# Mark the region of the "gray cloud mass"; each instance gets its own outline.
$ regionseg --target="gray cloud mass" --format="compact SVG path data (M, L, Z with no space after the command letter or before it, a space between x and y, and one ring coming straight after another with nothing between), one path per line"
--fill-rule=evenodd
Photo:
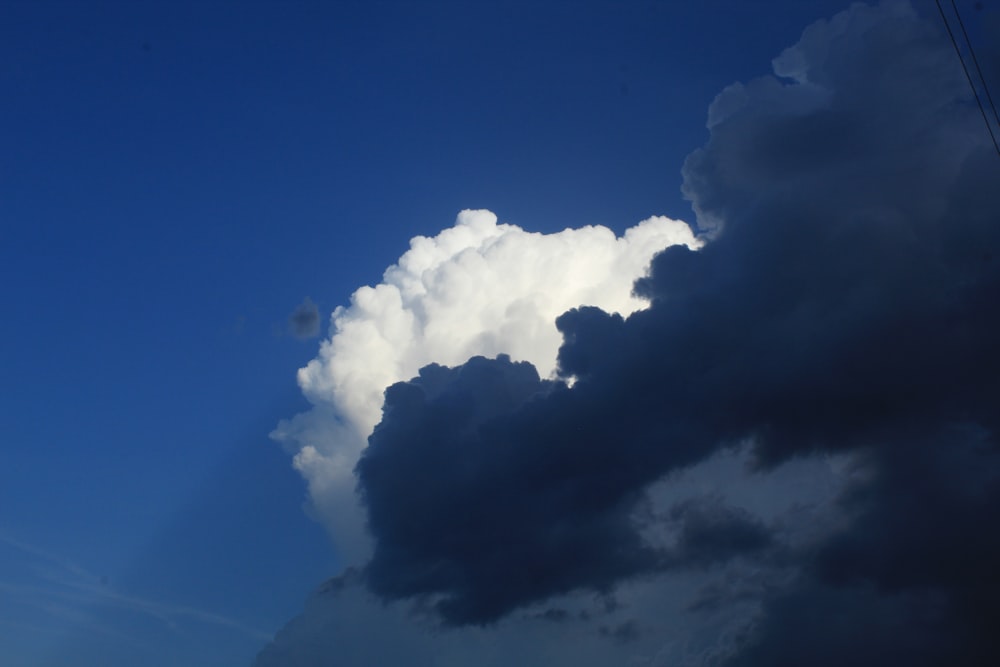
M859 5L805 30L800 41L773 61L775 74L724 89L709 111L711 138L683 164L684 188L708 242L700 251L674 245L658 255L635 289L651 306L624 318L589 306L570 310L556 320L563 337L556 379L542 379L527 362L478 357L454 368L432 365L386 391L384 414L355 470L375 549L357 584L381 602L412 602L453 632L484 632L562 595L608 595L659 576L716 569L735 576L706 585L686 613L695 616L755 601L749 613L741 606L739 628L688 664L752 667L767 665L1000 665L1000 532L1000 307L1000 165L952 48L938 24L899 2L873 7ZM762 478L790 462L834 456L849 462L827 524L805 540L789 520L765 519L729 500L705 496L673 503L664 511L648 511L652 490L692 467L739 447L747 447ZM648 634L644 620L625 615L600 623L607 641L626 647ZM556 657L536 664L571 664ZM644 664L672 664L651 656ZM650 540L651 530L671 539Z

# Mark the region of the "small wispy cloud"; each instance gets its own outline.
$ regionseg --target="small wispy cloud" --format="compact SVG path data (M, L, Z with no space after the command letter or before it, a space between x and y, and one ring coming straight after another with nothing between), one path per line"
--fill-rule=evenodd
M320 332L320 317L318 306L307 296L300 305L298 305L288 318L287 327L289 332L295 337L301 339L308 339L318 336Z
M0 544L20 553L24 559L25 574L20 581L0 580L0 589L12 602L37 609L52 617L77 627L124 639L126 635L110 625L99 621L101 609L114 608L127 613L149 617L157 621L172 631L178 631L182 620L228 628L258 641L270 640L272 635L225 615L191 606L166 603L122 592L107 583L106 579L63 556L0 532Z

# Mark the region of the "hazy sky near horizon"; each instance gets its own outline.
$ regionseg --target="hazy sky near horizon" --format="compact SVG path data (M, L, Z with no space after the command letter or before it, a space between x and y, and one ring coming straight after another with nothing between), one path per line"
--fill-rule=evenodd
M955 88L934 3L915 3L923 26L880 52L892 72L894 48L932 56L884 81L860 75L860 21L782 61L786 78L813 62L826 78L787 93L752 85L812 22L844 10L849 2L351 2L317 3L5 2L0 9L0 303L7 314L0 339L0 415L0 663L16 665L250 665L323 581L371 563L364 584L350 573L338 581L347 603L318 598L270 647L272 663L314 665L330 658L313 632L338 618L358 637L384 622L420 659L458 661L500 643L531 665L530 646L545 646L552 664L563 664L559 643L606 661L658 644L646 617L689 618L660 604L664 595L733 607L696 631L730 632L760 604L770 611L743 664L775 658L767 623L814 595L835 611L860 603L822 577L801 576L801 525L783 513L788 502L834 505L869 422L838 430L802 405L787 424L774 417L767 399L787 406L780 373L760 405L708 386L688 406L746 406L715 422L719 432L679 419L696 445L677 459L643 458L624 446L617 463L654 472L615 479L605 505L562 547L524 557L540 564L536 589L488 563L494 537L474 532L466 564L436 579L419 574L456 556L400 527L423 520L429 533L462 534L441 509L466 504L475 520L492 520L524 544L577 514L555 502L531 531L505 523L505 509L457 492L470 469L479 483L524 474L518 457L472 459L419 474L442 489L399 518L406 446L392 434L411 433L421 462L447 456L425 444L461 439L438 431L408 402L421 390L440 413L503 394L513 414L469 407L477 420L499 419L517 432L481 431L500 441L548 442L518 408L525 396L545 395L554 421L586 404L610 406L623 378L640 377L644 361L594 350L645 349L634 341L656 338L699 350L692 327L746 327L763 320L777 341L793 321L833 358L864 368L868 358L804 326L833 302L823 287L841 274L801 274L805 307L789 319L742 316L722 295L743 284L774 289L773 314L786 296L762 267L783 248L829 265L786 228L757 222L767 212L798 215L796 193L815 194L835 220L863 214L882 224L924 194L914 226L956 253L927 266L954 282L965 328L959 334L936 326L947 304L909 309L907 261L887 261L884 238L826 237L832 250L868 249L886 271L868 277L902 305L883 319L868 310L864 290L829 322L874 323L893 333L903 320L982 355L996 322L979 314L997 279L981 265L954 279L965 245L942 232L964 196L989 217L996 204L970 176L986 134L965 89ZM997 388L984 379L972 386L960 440L970 452L953 469L982 471L986 500L948 495L953 479L933 481L945 508L995 518L995 464L975 458L996 448L994 425L976 419ZM370 517L353 505L353 467L380 412L381 390L434 361L458 368L472 354L534 362L540 377L502 359L452 373L431 371L393 394L400 408L382 431L363 477ZM838 151L816 139L857 138L847 130L887 96L962 113L916 113ZM639 510L642 494L667 521L664 534L617 561L599 549L608 539L637 540L616 519ZM580 304L626 314L656 302L646 319L608 320L589 310L559 320L579 353L560 361L567 377L591 378L564 395L549 385L560 337L554 317ZM780 433L757 453L776 467L758 489L741 475L740 456L714 443L759 435L765 422ZM678 256L647 281L642 303L628 295L656 250L674 244L696 248L713 235L708 223L723 224L719 244L700 264ZM874 496L916 493L910 480L942 463L928 434L913 473L865 490ZM710 345L789 369L793 362L773 349L708 337ZM454 630L438 650L422 634L441 620L458 627L502 619L496 635ZM645 588L642 579L665 563L712 563L689 576ZM915 389L938 435L957 428L952 408ZM628 412L637 442L682 435ZM565 579L551 580L562 548L594 555ZM834 546L865 561L872 531L859 529ZM963 585L918 571L961 614L980 608L948 598ZM960 2L974 33L995 13L994 2ZM802 438L814 440L823 456L781 467ZM880 473L898 463L896 450L871 450L866 471ZM854 508L865 527L897 515L878 503ZM964 229L989 253L995 238L967 214ZM693 370L656 352L648 367L680 376ZM684 494L654 484L692 464ZM836 111L819 126L793 122L828 104ZM582 463L573 492L600 498ZM780 581L788 586L781 601L761 601L758 591ZM415 626L405 612L414 599L429 604ZM520 510L552 488L540 476ZM862 601L901 615L899 598ZM723 595L713 574L747 582ZM840 385L808 387L836 405ZM352 362L378 376L351 385ZM851 575L886 583L869 562ZM852 160L871 167L855 181L844 176ZM925 377L959 381L929 361ZM343 451L316 443L335 436L353 444ZM497 596L482 578L507 585L510 597ZM949 625L933 649L955 647ZM974 531L962 523L951 537L967 543ZM678 290L689 279L706 286L704 294ZM885 585L910 596L905 575ZM909 82L931 80L926 100ZM989 556L996 544L983 538L974 549ZM699 529L725 544L697 542ZM737 388L748 379L718 373Z

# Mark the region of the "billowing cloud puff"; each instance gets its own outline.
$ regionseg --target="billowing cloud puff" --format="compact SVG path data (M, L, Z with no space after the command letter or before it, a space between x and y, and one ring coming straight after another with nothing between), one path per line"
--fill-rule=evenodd
M382 284L356 290L348 307L340 307L332 315L332 336L322 344L319 356L299 372L299 385L316 408L283 423L272 434L295 453L295 464L308 481L313 505L349 561L359 559L367 552L361 517L354 500L352 471L371 431L381 418L384 390L393 383L413 377L426 363L459 364L476 355L508 354L515 359L528 361L545 376L553 372L561 337L554 324L557 316L571 307L590 305L627 315L645 306L646 301L632 294L632 282L644 273L656 251L678 243L696 249L699 243L686 223L654 216L627 230L621 238L605 227L592 226L550 234L530 233L514 225L500 224L490 211L462 211L454 226L433 237L415 237L406 253L385 272Z
M500 352L531 363L545 376L553 370L561 338L553 324L557 315L574 306L590 305L627 315L645 306L645 302L631 294L632 282L643 273L656 252L675 243L697 248L698 243L687 224L661 217L649 218L617 238L607 227L591 226L548 235L527 232L514 225L500 224L490 211L462 211L453 227L432 238L414 237L410 250L385 272L383 284L360 288L352 295L350 307L336 309L332 318L334 333L321 347L320 355L299 372L299 383L307 397L315 403L331 403L355 431L367 435L381 418L382 394L387 385L412 377L426 363L457 364L477 355L494 356Z
M441 624L440 641L409 623L433 656L451 655L448 641L483 640L464 647L467 664L481 654L536 664L853 665L998 665L1000 522L1000 270L1000 164L950 43L933 16L925 20L904 2L888 2L876 7L860 5L807 28L799 42L774 60L774 74L725 89L709 111L710 140L683 165L684 189L710 242L697 252L675 245L658 254L634 288L651 306L631 313L573 306L554 320L562 337L555 374L531 366L529 358L438 359L387 389L384 411L355 469L374 550L359 572L357 590L394 612ZM540 619L564 619L580 619L525 658L516 649ZM594 600L656 599L657 603L595 627ZM718 462L747 452L752 466L725 489L711 488ZM693 653L669 656L670 629L657 622L666 617L690 639ZM790 467L812 464L825 471L810 475L812 495L781 474ZM281 634L273 649L296 645L292 628L307 629L318 619L307 614ZM577 657L575 648L617 645L616 658Z

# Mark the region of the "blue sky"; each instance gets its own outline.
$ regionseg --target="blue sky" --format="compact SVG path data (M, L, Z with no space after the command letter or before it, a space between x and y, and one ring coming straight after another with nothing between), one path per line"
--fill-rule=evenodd
M329 314L361 285L375 284L416 235L434 236L464 209L491 209L504 221L541 233L600 223L620 233L653 214L695 221L680 191L684 158L708 140L707 107L726 85L769 73L771 59L797 40L806 24L845 8L845 1L799 2L271 2L11 2L0 5L0 308L0 393L0 662L12 665L246 665L318 585L344 566L321 524L305 515L306 486L281 447L267 437L278 422L309 407L296 384L296 370L317 355L318 339L292 336L286 319L307 296L318 305L325 336Z

